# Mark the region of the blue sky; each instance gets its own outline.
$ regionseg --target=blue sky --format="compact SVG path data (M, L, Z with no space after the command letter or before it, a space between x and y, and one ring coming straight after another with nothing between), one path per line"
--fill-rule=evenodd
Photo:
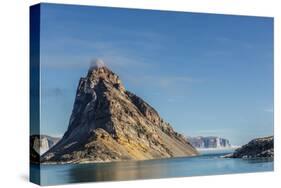
M79 78L86 75L90 62L97 57L104 60L107 66L120 76L127 90L133 92L151 104L160 114L167 121L178 131L187 136L209 136L213 135L227 138L235 145L244 144L254 137L273 135L273 18L234 16L141 10L43 4L41 11L41 95L41 133L52 135L62 135L67 128Z

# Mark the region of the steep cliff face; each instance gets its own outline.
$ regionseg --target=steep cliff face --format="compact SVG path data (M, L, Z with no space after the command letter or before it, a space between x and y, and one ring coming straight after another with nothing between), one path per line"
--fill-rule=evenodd
M208 136L206 137L200 136L196 137L189 137L189 140L194 147L202 149L215 148L219 149L220 148L230 148L231 146L231 145L228 139L218 137L214 136Z
M248 159L263 158L273 158L274 156L274 137L272 136L268 136L270 137L257 138L252 140L247 144L235 150L234 153L226 156L224 157L233 158L244 158Z
M86 77L80 79L78 86L72 114L69 122L69 126L62 139L41 158L43 162L75 162L79 163L86 162L97 162L127 160L139 160L196 155L197 151L182 135L174 131L172 127L161 118L155 109L139 97L132 93L126 90L118 76L110 70L104 65L99 64L90 68Z

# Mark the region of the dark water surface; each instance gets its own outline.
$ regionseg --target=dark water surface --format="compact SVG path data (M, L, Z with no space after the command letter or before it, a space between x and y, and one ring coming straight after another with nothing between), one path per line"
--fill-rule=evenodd
M201 156L166 159L158 160L136 161L117 162L107 163L85 164L75 164L53 165L31 165L31 172L38 172L41 167L41 184L45 185L64 184L69 183L97 181L113 181L142 179L146 179L191 176L214 175L220 174L241 173L272 171L273 169L273 161L265 160L256 160L234 159L222 158L220 157L230 152L202 152ZM40 178L38 176L34 178Z

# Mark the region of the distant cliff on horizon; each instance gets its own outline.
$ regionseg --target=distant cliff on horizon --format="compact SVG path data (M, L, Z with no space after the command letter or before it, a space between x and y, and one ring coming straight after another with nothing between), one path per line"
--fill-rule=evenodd
M34 151L40 155L44 154L47 151L57 143L60 139L61 138L55 137L54 137L46 135L31 135L30 138L30 145Z
M188 137L188 139L193 146L198 149L214 149L231 148L232 146L229 140L224 138L222 138L215 136L205 136L207 137L202 136L198 136L196 137Z

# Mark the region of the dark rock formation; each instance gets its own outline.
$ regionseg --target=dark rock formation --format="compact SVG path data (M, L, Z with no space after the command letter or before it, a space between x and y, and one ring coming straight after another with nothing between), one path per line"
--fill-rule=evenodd
M73 109L68 128L63 137L57 144L42 156L42 162L70 162L77 163L115 161L124 160L141 160L174 157L197 155L196 149L180 134L174 131L173 128L160 117L157 111L139 97L125 89L118 76L110 70L99 61L98 65L94 66L90 68L86 77L80 79L77 90Z
M188 138L191 144L196 148L202 149L215 148L230 148L231 146L231 145L228 139L218 137L214 136L202 137L204 136L199 136L197 137L190 137Z
M274 156L274 137L272 136L268 137L254 139L247 144L242 146L242 147L235 150L234 153L226 156L224 157L233 158L243 158L247 159L264 158L273 158Z

